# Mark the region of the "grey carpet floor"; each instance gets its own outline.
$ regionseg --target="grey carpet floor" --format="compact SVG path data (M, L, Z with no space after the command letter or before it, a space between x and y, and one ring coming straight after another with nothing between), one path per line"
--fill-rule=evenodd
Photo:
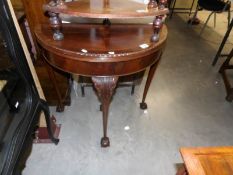
M109 118L109 136L111 140L111 148L100 148L100 139L102 135L102 123L101 112L99 112L99 102L95 94L91 88L86 88L86 97L81 97L79 86L77 91L72 90L72 103L70 107L66 107L65 113L56 113L54 108L51 108L52 113L57 117L58 123L62 124L60 136L60 143L56 146L52 144L34 144L32 152L27 162L27 165L23 172L23 175L125 175L133 174L136 175L173 175L177 170L177 165L183 162L179 152L180 147L233 145L233 105L224 100L226 93L222 79L218 73L218 69L224 59L222 58L215 67L210 66L225 30L225 22L219 23L217 29L213 29L211 26L206 29L202 37L198 37L198 32L203 24L189 28L186 23L187 16L183 15L175 15L172 20L168 20L169 35L166 49L147 97L148 110L144 111L139 109L139 104L142 94L145 81L145 76L141 85L136 87L135 95L130 96L130 88L118 88L111 104ZM223 52L228 52L232 45L229 41ZM220 28L222 31L216 31Z

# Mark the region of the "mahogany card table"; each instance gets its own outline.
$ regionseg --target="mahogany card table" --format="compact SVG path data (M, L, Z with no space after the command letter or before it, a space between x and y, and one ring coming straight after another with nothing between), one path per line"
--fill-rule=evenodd
M89 0L81 0L68 3L61 1L57 1L57 4L50 3L44 7L50 14L50 24L44 24L37 26L34 32L36 36L42 52L45 59L50 65L69 73L92 77L91 78L102 104L103 120L103 137L101 140L101 146L106 147L111 144L107 135L107 127L109 106L119 77L136 73L144 70L150 68L143 95L142 101L140 104L141 109L146 109L147 105L145 101L148 90L154 74L165 47L167 36L167 28L163 23L164 19L164 15L168 12L163 1L158 4L154 0L147 5L141 4L131 1L107 0L101 5L96 6L95 10L91 10L91 4L103 1ZM64 24L58 19L59 13L63 13L73 16L92 17L103 18L104 24ZM155 15L155 20L150 24L111 24L110 18L127 18L147 16ZM116 5L117 3L123 5L123 9Z

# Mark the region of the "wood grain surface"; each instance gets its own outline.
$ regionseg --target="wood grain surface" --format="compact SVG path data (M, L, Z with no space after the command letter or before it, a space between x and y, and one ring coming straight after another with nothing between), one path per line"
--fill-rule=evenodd
M159 59L159 55L165 46L167 35L167 29L165 25L164 26L160 33L160 40L156 43L150 41L150 37L152 34L151 25L132 25L126 24L112 25L107 28L102 25L78 25L68 24L63 26L63 31L65 38L61 41L55 41L52 37L52 32L49 25L36 26L35 32L38 42L42 46L45 57L52 65L60 69L77 74L93 76L106 75L104 76L119 75L126 75L138 72L153 64L157 60Z
M197 148L181 148L181 152L183 159L185 163L185 166L189 174L190 175L232 175L233 173L233 147L199 147Z
M110 0L106 3L105 1L97 0L80 0L78 1L66 2L64 6L56 6L54 7L47 5L44 6L44 10L45 10L56 13L60 13L74 16L90 18L111 18L109 19L118 18L129 18L142 17L153 16L164 15L168 14L168 10L167 8L158 10L158 8L154 8L150 9L147 8L147 4L136 2L132 0Z

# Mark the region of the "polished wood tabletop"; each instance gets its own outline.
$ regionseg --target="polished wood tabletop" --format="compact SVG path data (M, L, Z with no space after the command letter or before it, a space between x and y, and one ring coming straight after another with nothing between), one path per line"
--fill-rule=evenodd
M115 24L108 27L96 24L91 25L85 24L81 25L69 24L65 24L63 30L65 37L62 41L53 41L52 32L49 25L36 26L35 32L38 41L42 47L49 51L45 53L48 61L60 69L73 73L88 76L99 76L126 75L141 71L159 59L158 56L162 48L164 47L167 36L167 30L165 24L160 34L160 40L157 42L151 42L150 37L153 31L151 30L152 26L147 24L139 25L121 24L117 25ZM94 65L92 69L90 69L90 65Z
M146 96L151 82L166 44L167 34L167 29L165 25L162 26L159 35L159 40L156 42L151 41L151 35L153 34L152 25L144 24L114 24L110 25L94 24L64 24L63 27L64 39L57 41L53 39L52 32L50 25L45 24L43 25L38 25L35 29L35 34L44 57L49 64L63 71L86 76L90 76L96 89L101 101L103 114L103 131L104 135L101 141L101 146L106 147L111 144L107 135L108 110L119 76L129 75L144 70L148 67L150 67L150 69L143 95L142 101L140 104L141 109L146 109L147 105L145 102Z
M233 149L232 145L227 147L208 147L188 148L181 148L181 154L183 158L187 172L186 174L191 175L232 175L233 173Z
M143 18L150 16L154 17L153 24L153 30L154 32L150 41L157 42L159 37L158 34L163 24L168 13L168 9L167 0L159 0L157 3L157 0L149 0L147 4L137 2L134 0L82 0L67 2L64 0L52 0L48 3L43 5L44 12L48 14L51 27L53 30L53 36L54 40L61 40L64 38L64 34L62 32L62 26L63 28L61 17L60 19L60 14L62 14L70 17L70 16L86 18L99 18L104 20L103 23L108 25L111 23L109 19L123 19L145 17Z
M148 4L137 2L133 0L77 0L79 1L66 2L62 5L58 6L50 5L49 4L44 7L45 10L56 13L60 13L69 15L74 16L90 18L111 18L109 19L116 18L127 18L144 17L161 15L165 15L168 13L168 9L166 8L158 10L158 8L148 8Z

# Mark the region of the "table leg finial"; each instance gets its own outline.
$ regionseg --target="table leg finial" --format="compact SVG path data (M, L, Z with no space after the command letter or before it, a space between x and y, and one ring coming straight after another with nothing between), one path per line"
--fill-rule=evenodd
M50 12L49 14L50 18L49 17L50 23L50 25L53 31L53 39L56 40L61 40L65 37L64 36L61 31L61 27L62 23L60 17L59 19L59 14L54 13Z
M149 9L157 8L158 6L157 2L155 1L157 0L150 0L147 6L148 10Z
M154 33L151 37L151 42L155 42L159 41L159 33L162 27L163 23L163 16L156 16L153 22L153 28L154 32L153 30Z
M49 14L50 18L49 17L50 23L50 25L53 31L53 39L56 40L63 40L64 36L62 32L61 31L61 27L62 23L60 17L59 19L59 14L54 13L50 12Z
M162 10L168 7L168 3L167 0L159 0L158 7L161 11Z

